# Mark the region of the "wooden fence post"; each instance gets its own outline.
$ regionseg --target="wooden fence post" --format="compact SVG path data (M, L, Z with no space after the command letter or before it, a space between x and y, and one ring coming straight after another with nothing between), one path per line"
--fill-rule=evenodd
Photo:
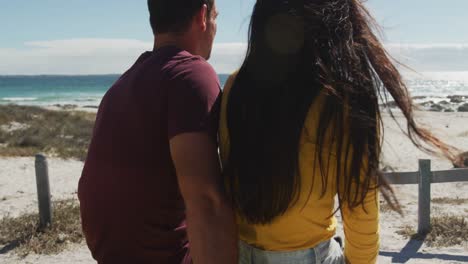
M431 194L431 185L432 179L431 164L431 160L419 160L419 182L418 205L418 234L422 235L426 234L430 231L431 225L430 227Z
M48 170L48 165L47 160L45 156L41 154L37 154L35 157L35 163L36 177L38 200L40 221L39 226L42 229L47 227L51 225L52 221L51 199L50 190Z

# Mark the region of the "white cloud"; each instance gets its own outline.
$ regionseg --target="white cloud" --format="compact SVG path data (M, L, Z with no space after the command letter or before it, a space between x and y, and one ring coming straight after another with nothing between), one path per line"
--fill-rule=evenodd
M21 49L0 49L0 57L2 61L0 65L0 74L95 74L116 73L123 72L135 59L141 52L150 48L152 44L137 40L115 39L71 39L69 40L37 41L25 43L25 48Z
M244 59L246 50L246 43L221 43L214 45L210 62L218 73L231 73L240 67L243 59Z
M70 39L68 40L33 41L25 43L23 48L8 49L0 48L0 74L4 75L11 74L96 74L121 73L129 67L141 53L152 48L152 43L138 40L126 39ZM420 72L433 71L468 71L468 44L392 44L384 45L393 56L405 64ZM215 43L210 62L219 73L230 73L239 67L244 57L246 47L246 43Z
M4 49L0 48L0 74L4 75L15 74L97 74L121 73L131 66L138 56L145 51L152 49L152 43L137 40L127 39L70 39L68 40L34 41L25 43L25 47L21 49ZM217 70L221 73L227 73L231 72L237 68L241 61L244 51L245 44L239 43L226 43L224 44L215 44L212 57L210 61Z
M468 43L436 43L432 44L404 43L389 43L384 46L389 49L404 49L408 50L413 49L413 50L434 49L467 49L468 47Z
M395 57L399 61L417 71L430 71L434 72L457 71L468 71L468 44L453 44L449 43L445 44L387 44L386 47L390 54Z

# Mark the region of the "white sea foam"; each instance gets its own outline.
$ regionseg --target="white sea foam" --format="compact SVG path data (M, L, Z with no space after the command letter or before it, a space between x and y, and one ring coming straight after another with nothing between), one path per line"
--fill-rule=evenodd
M451 95L468 95L468 72L424 72L420 73L406 72L402 72L412 96L426 96L438 98L446 98Z
M39 99L36 97L5 97L0 99L3 101L14 102L31 101L35 101Z
M402 73L405 78L410 79L414 79L435 80L439 80L454 81L463 82L468 84L468 71L458 71L452 72L454 71L440 72L415 72L403 71Z

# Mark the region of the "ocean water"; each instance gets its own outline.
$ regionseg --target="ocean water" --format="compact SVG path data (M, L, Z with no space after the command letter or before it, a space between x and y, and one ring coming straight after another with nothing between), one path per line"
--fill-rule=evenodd
M93 105L98 105L102 97L106 91L117 79L118 75L105 75L101 76L4 76L0 77L0 104L8 104L31 105L47 106L57 104L72 104L80 106Z
M75 105L81 107L94 107L98 106L104 94L114 82L118 79L119 75L99 75L95 76L0 76L0 104L38 105L39 106L67 105ZM468 96L468 72L459 72L457 73L428 73L424 75L411 76L407 78L407 83L412 96L426 96L425 100L441 101L445 99L450 95L463 95ZM221 74L219 77L222 87L229 75Z
M41 106L66 105L75 105L80 107L93 106L98 106L102 98L105 93L119 77L119 75L98 75L94 76L0 76L0 104L36 105ZM229 75L218 75L223 86Z

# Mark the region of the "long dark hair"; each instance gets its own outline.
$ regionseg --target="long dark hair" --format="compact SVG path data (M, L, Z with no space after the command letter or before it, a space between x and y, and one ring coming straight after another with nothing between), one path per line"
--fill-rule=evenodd
M370 189L381 187L384 196L394 208L398 208L393 192L383 178L379 168L383 131L379 100L386 102L388 93L407 119L407 134L414 144L427 152L434 153L437 148L450 158L450 148L416 124L413 118L412 100L399 72L374 33L375 23L367 10L359 0L275 0L263 1L257 0L252 14L247 55L230 91L227 109L227 122L230 144L227 162L224 169L229 188L228 192L237 211L249 222L255 224L269 224L274 218L283 214L297 201L301 184L301 173L299 169L299 143L310 107L319 96L325 96L317 126L316 155L320 167L325 166L325 159L331 159L325 150L331 147L335 155L337 188L343 184L344 190L339 197L340 207L345 202L351 209L361 205ZM321 169L322 196L325 192L329 175Z

